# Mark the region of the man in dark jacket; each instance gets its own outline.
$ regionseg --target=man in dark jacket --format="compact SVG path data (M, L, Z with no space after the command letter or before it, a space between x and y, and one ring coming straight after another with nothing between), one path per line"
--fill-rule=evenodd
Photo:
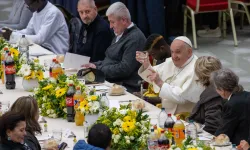
M68 52L75 53L81 55L88 56L91 58L90 61L93 62L99 61L104 59L105 57L105 52L108 47L111 43L113 35L111 31L107 22L97 14L97 8L95 4L94 0L79 0L78 5L78 11L82 21L83 22L80 33L76 33L79 34L79 39L74 39L77 40L77 48L75 49L71 48ZM72 36L76 36L78 35L74 35Z
M91 68L95 68L102 71L105 75L107 81L114 83L119 83L126 87L128 92L136 92L140 90L138 83L140 79L137 72L139 68L139 63L135 60L136 51L140 51L143 49L146 39L141 30L134 25L131 21L130 13L124 4L120 2L118 2L111 5L108 10L106 14L110 23L110 27L115 31L116 36L113 40L111 46L109 46L106 52L106 56L104 60L85 65L83 67Z

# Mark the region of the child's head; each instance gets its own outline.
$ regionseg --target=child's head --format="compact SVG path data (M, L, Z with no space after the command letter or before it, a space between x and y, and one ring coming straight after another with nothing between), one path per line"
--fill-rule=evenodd
M88 136L88 144L93 145L93 146L101 148L106 149L110 146L112 138L112 134L111 131L108 126L107 126L103 124L95 124L90 130Z

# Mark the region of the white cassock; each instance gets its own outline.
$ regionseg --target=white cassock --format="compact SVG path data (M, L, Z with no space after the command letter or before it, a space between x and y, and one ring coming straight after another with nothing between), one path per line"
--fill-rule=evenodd
M199 100L200 95L204 89L200 84L195 81L199 78L195 75L194 68L197 57L196 55L192 55L188 60L183 66L184 67L179 68L175 66L172 60L172 58L168 58L165 62L159 65L153 67L151 66L145 70L142 65L138 72L141 77L146 81L152 84L155 92L160 94L158 96L162 98L162 107L164 107L165 108L167 113L176 114L183 112L191 112L193 108L193 107ZM147 78L152 72L147 69L152 68L159 74L159 75L162 80L165 81L161 89L154 83L153 83Z
M66 21L61 11L55 6L49 2L48 2L44 9L43 9L38 13L39 12L34 12L32 17L26 29L21 30L12 32L10 39L11 41L15 43L23 34L30 40L37 44L45 47L49 49L56 54L65 54L69 49L69 33Z

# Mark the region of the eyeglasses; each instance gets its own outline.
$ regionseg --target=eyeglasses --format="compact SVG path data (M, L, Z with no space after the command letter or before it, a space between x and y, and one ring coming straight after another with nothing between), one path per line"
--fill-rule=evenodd
M87 41L87 30L85 28L83 35L83 39L82 43L85 44Z

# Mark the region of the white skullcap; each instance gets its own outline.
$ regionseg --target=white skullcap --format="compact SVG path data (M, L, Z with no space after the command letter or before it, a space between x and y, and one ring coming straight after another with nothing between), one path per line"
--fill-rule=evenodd
M180 36L174 39L175 40L180 40L184 42L190 46L192 49L192 42L189 40L190 39L185 36Z

